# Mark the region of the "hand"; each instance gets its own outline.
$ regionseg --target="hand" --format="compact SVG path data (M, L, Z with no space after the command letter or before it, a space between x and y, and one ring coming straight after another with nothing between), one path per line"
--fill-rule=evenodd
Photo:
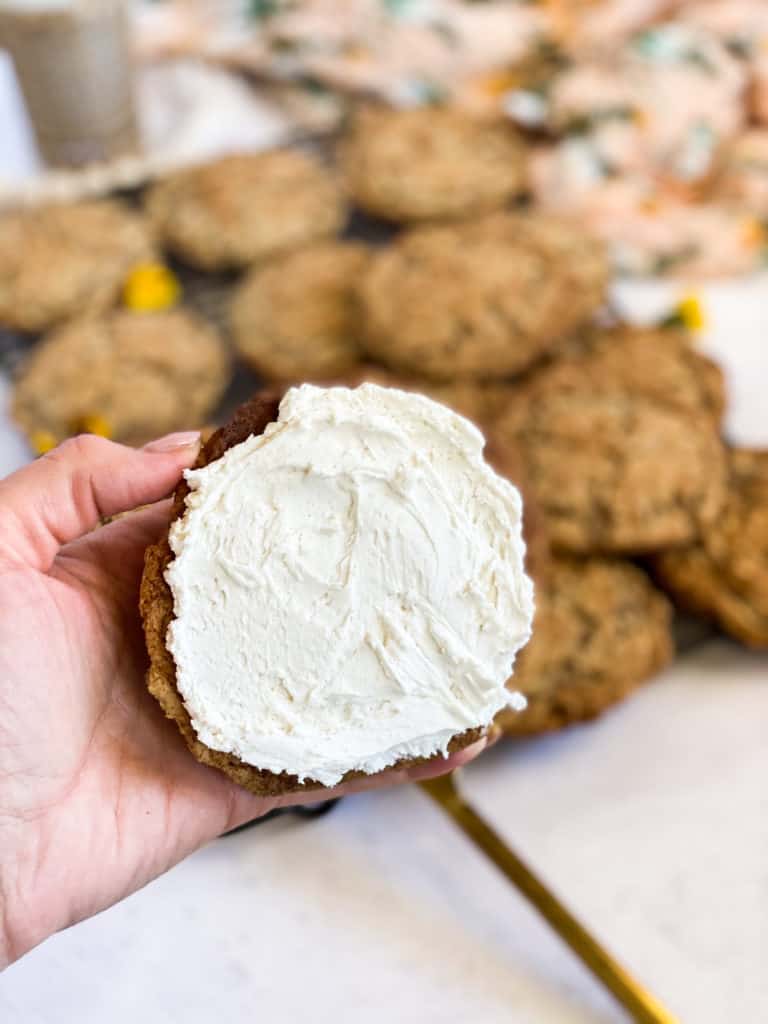
M167 721L144 685L146 658L137 607L144 548L157 539L168 520L170 505L165 499L198 453L198 434L171 435L137 451L93 436L76 437L0 483L0 969L51 934L107 907L147 883L212 838L279 805L322 799L359 789L438 774L467 761L486 745L484 740L453 757L406 772L393 772L331 791L273 799L257 798L191 757L174 725ZM148 505L102 527L101 518Z

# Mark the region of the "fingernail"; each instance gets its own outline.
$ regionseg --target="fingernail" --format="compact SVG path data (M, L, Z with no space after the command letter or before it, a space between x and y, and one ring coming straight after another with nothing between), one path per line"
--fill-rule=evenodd
M186 432L176 432L150 442L143 447L145 451L157 453L167 453L186 448L198 447L200 440L200 431L188 431Z

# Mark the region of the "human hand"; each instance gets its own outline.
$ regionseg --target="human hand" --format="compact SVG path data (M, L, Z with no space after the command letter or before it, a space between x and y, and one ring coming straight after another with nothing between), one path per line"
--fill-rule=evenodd
M147 883L211 839L278 806L326 799L354 791L439 774L468 761L485 747L485 739L453 756L404 771L394 771L333 789L276 798L257 798L192 758L175 727L166 719L144 685L146 657L137 604L145 547L156 540L167 523L171 505L165 499L198 453L198 434L168 436L137 451L90 435L75 438L0 482L0 969L48 936L107 907ZM102 527L101 518L148 505Z

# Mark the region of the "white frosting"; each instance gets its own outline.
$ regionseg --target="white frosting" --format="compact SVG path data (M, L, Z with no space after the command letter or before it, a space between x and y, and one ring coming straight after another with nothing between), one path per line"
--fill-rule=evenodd
M367 384L355 389L303 386L286 392L277 421L203 468L186 472L190 489L186 512L172 527L169 540L175 556L166 573L176 612L166 640L177 666L177 684L199 739L211 748L233 753L253 766L334 785L351 769L373 774L403 758L445 754L452 736L488 724L503 706L521 702L505 688L516 652L529 638L533 610L532 585L524 573L520 494L482 460L483 435L469 422L427 398Z

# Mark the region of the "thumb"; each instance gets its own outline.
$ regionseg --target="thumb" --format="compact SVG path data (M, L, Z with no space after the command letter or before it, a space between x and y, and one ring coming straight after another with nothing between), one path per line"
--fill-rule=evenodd
M0 557L47 572L61 546L93 529L101 518L154 502L168 495L179 481L182 471L193 463L199 450L200 432L170 434L140 449L133 449L93 435L82 435L68 440L41 458L0 481Z

